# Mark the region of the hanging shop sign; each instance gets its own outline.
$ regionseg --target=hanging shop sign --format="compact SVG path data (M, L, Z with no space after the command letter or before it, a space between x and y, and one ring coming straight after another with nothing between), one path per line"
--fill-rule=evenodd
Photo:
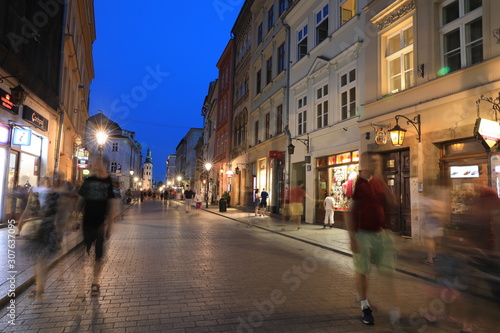
M9 127L4 125L0 124L0 144L7 144L9 140Z
M500 123L488 119L478 118L476 121L474 129L474 135L476 139L480 142L487 151L496 151L498 146L498 142L500 139Z
M11 113L18 114L18 107L14 105L14 104L11 100L11 96L9 93L2 89L0 89L0 105L2 108L7 110L11 112Z
M269 158L271 158L282 159L283 157L283 151L269 151Z
M15 128L13 132L12 144L15 145L25 146L29 146L31 145L31 141L32 131L28 129Z
M48 119L47 119L40 114L29 107L25 105L24 107L23 105L23 119L32 124L36 127L44 131L48 131Z

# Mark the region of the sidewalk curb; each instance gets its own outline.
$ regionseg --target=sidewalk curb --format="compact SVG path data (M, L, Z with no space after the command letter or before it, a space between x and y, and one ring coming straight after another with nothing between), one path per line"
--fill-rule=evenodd
M20 294L26 290L35 283L35 275L30 276L23 282L19 285L17 285L14 291L15 297L9 297L9 293L8 293L0 298L0 308L4 307L9 303L11 299L14 299ZM65 253L60 253L55 259L48 264L48 271L51 271L58 263L64 259L69 255L80 247L83 243L83 235L79 235L81 236L75 237L76 241ZM127 205L120 213L119 215L123 215L131 206L138 202L133 202ZM16 279L18 276L16 274Z

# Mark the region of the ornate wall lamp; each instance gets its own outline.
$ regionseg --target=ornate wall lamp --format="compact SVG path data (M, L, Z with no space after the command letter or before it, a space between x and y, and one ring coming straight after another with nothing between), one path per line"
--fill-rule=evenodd
M310 139L309 141L309 136L308 134L307 139L302 139L298 138L296 139L292 139L291 138L290 143L287 148L288 148L288 152L290 155L294 154L294 151L295 147L292 143L292 140L300 141L302 143L306 146L306 152L309 153L309 145Z
M22 105L26 97L26 95L25 91L19 83L16 87L12 88L11 89L11 100L14 105L18 106ZM0 77L0 83L4 83L4 79L11 78L15 78L19 80L22 78L20 76L10 75L12 76L8 76Z
M407 130L403 129L398 125L398 121L400 117L407 119L407 124L412 124L417 132L417 141L421 143L421 128L420 115L415 116L412 120L402 115L396 115L395 117L396 123L395 127L388 131L390 135L393 146L402 146L404 140L405 134Z
M240 167L239 169L238 165L242 165L246 167L244 168L248 168L249 166L249 164L247 163L237 163L236 162L237 166L235 169L235 174L238 175L239 175L240 171Z

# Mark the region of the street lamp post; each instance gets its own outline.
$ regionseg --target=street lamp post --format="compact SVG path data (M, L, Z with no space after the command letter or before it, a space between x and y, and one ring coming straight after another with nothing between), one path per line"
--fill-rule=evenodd
M103 147L108 137L108 136L105 132L101 131L100 131L96 133L96 137L98 145L99 153L102 158L103 152Z
M130 175L130 181L129 188L132 189L133 187L133 180L134 170L131 170L129 171Z
M206 207L208 210L208 204L209 194L208 196L209 188L209 173L212 167L212 164L210 163L205 163L206 175L206 191L205 195L206 201Z

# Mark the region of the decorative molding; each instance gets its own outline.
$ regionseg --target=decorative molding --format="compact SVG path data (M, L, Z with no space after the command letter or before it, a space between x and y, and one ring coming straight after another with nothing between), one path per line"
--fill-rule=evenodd
M383 30L384 29L412 11L416 8L416 4L415 0L412 0L407 3L402 5L402 6L390 13L379 22L376 25L379 30Z

